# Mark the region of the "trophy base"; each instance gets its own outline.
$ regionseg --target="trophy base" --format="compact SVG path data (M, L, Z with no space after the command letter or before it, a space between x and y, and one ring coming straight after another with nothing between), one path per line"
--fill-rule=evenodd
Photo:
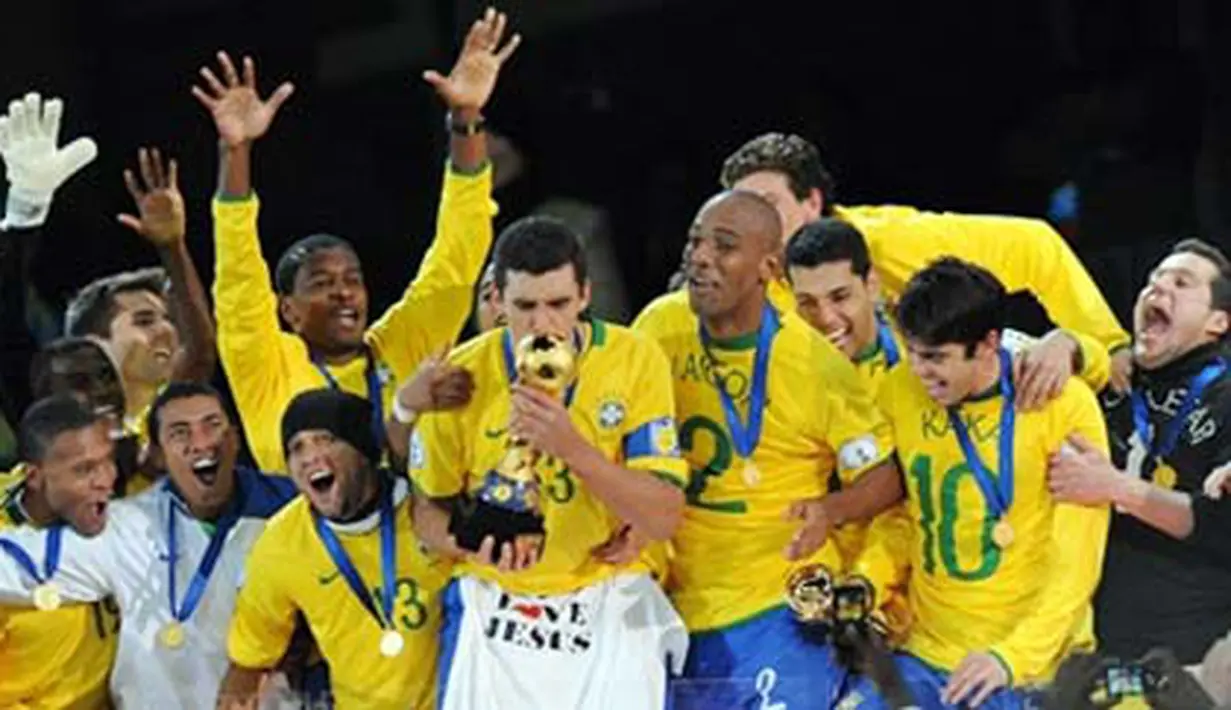
M493 555L498 558L499 552L505 542L515 544L518 537L538 536L540 550L545 541L545 530L543 517L536 513L510 510L492 505L480 500L454 512L449 523L449 531L455 538L460 548L476 553L486 537L491 536L494 540ZM492 559L493 564L498 560Z

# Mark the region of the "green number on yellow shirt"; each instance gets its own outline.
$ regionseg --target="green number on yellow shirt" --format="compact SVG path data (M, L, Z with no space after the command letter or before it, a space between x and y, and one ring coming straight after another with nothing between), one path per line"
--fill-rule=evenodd
M716 502L704 500L703 495L711 480L725 474L731 466L733 446L724 429L711 419L699 415L690 418L683 423L679 430L679 439L681 447L689 461L690 467L690 475L688 484L685 490L687 503L692 506L717 512L741 514L747 511L746 501L739 500ZM691 457L687 456L694 450L697 434L701 431L707 432L714 440L714 452L708 462L699 469L692 464Z
M420 588L416 580L412 578L400 578L396 580L394 592L395 602L395 611L399 603L405 609L404 613L398 615L397 619L402 630L411 631L421 628L427 621L427 607L420 598ZM377 609L381 608L382 591L380 587L375 587L371 590L373 603Z
M980 581L991 577L1000 565L1001 551L992 543L991 532L994 521L985 499L981 529L979 566L972 570L963 570L958 559L955 529L959 513L958 488L963 477L975 475L964 462L947 470L941 478L939 489L939 525L937 520L933 486L932 458L925 455L918 455L912 461L907 473L915 482L920 509L920 524L922 535L923 571L931 575L935 572L937 548L947 576L962 581Z
M571 470L566 466L562 466L553 458L548 458L544 468L548 470L555 469L550 478L545 488L548 497L555 503L567 503L574 498L576 491L576 485L571 475Z

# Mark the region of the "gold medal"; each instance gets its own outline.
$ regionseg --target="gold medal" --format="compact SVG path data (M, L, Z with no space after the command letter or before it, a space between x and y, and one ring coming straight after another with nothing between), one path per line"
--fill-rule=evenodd
M185 642L185 632L181 623L177 621L170 621L161 628L158 638L160 642L165 648L173 650L181 648Z
M33 602L35 607L41 611L52 611L61 607L62 599L58 589L54 583L50 582L46 582L37 586L33 591Z
M404 640L401 634L395 630L387 629L382 633L380 641L379 648L381 655L387 658L393 658L399 655L402 651L404 647Z
M992 540L997 547L1004 550L1011 546L1014 542L1015 536L1013 528L1007 520L999 519L992 528Z
M759 484L761 477L760 472L755 463L749 458L745 463L742 474L743 479L746 485L753 487Z

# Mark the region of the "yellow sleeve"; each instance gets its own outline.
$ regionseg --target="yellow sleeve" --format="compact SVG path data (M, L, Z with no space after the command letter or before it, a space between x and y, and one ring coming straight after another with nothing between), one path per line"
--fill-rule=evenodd
M261 468L270 471L282 469L281 451L265 451L270 421L276 427L287 399L290 374L285 366L282 349L284 339L293 340L302 349L297 337L283 332L278 321L278 304L268 267L261 253L257 224L260 203L255 194L245 198L213 199L216 256L213 295L219 356L239 414Z
M466 490L465 466L468 459L465 455L464 427L459 412L432 412L420 418L412 435L408 460L409 474L416 490L431 498L445 498L461 494Z
M910 547L914 540L913 526L904 505L897 505L875 517L869 526L863 549L851 566L851 572L869 578L880 593L889 589L903 586L907 582L909 571Z
M252 669L267 669L276 666L285 654L295 629L297 606L292 598L290 586L279 573L288 560L286 549L279 550L279 540L275 529L267 528L254 546L246 563L248 573L239 592L228 635L227 648L230 661L240 667Z
M893 454L895 447L891 427L875 402L872 392L855 367L833 346L817 334L813 357L824 375L813 382L819 391L813 398L821 408L816 419L824 425L822 437L835 453L838 475L844 485L852 484L861 475Z
M628 468L651 472L681 489L686 488L688 477L687 465L680 454L675 417L674 388L668 359L659 344L636 334L643 353L635 377L635 384L629 389L633 394L627 416L628 428L623 440L624 465Z
M1057 503L1054 510L1051 536L1052 560L1046 584L1040 591L1040 603L1033 614L1020 622L1010 636L990 649L1011 669L1014 684L1024 684L1047 680L1047 674L1058 664L1087 614L1101 574L1110 521L1109 506L1091 507ZM1053 451L1058 451L1070 433L1080 434L1101 451L1107 454L1108 440L1102 413L1092 392L1083 383L1070 381L1057 404L1050 444Z
M446 168L437 221L437 232L416 276L402 296L368 331L367 339L384 363L401 376L408 376L424 358L454 343L471 312L474 287L478 280L493 239L492 219L497 210L491 198L492 171L490 165L474 176L457 173L450 167Z
M1010 290L1029 289L1038 296L1053 320L1061 327L1092 336L1110 350L1130 341L1098 288L1064 238L1042 220L1000 216L926 213L902 208L855 208L839 208L839 215L853 224L864 234L882 285L892 300L896 299L911 276L935 259L950 253L990 269Z

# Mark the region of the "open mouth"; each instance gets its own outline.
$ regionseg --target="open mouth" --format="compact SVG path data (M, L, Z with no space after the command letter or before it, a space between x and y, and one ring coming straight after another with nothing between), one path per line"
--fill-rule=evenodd
M847 326L842 328L825 332L825 337L832 343L840 349L844 348L848 343L850 336L850 330Z
M309 478L309 485L315 492L323 494L329 491L334 485L336 478L332 471L326 470L320 470L313 473Z
M335 311L333 315L336 322L340 325L346 328L355 328L359 326L359 313L356 308L340 308Z
M217 458L206 458L198 461L193 464L193 471L197 478L206 486L211 486L216 482L219 468L219 463Z
M1143 320L1140 334L1154 336L1160 335L1165 332L1170 327L1171 321L1170 315L1160 307L1156 305L1149 305L1144 309L1142 321Z

